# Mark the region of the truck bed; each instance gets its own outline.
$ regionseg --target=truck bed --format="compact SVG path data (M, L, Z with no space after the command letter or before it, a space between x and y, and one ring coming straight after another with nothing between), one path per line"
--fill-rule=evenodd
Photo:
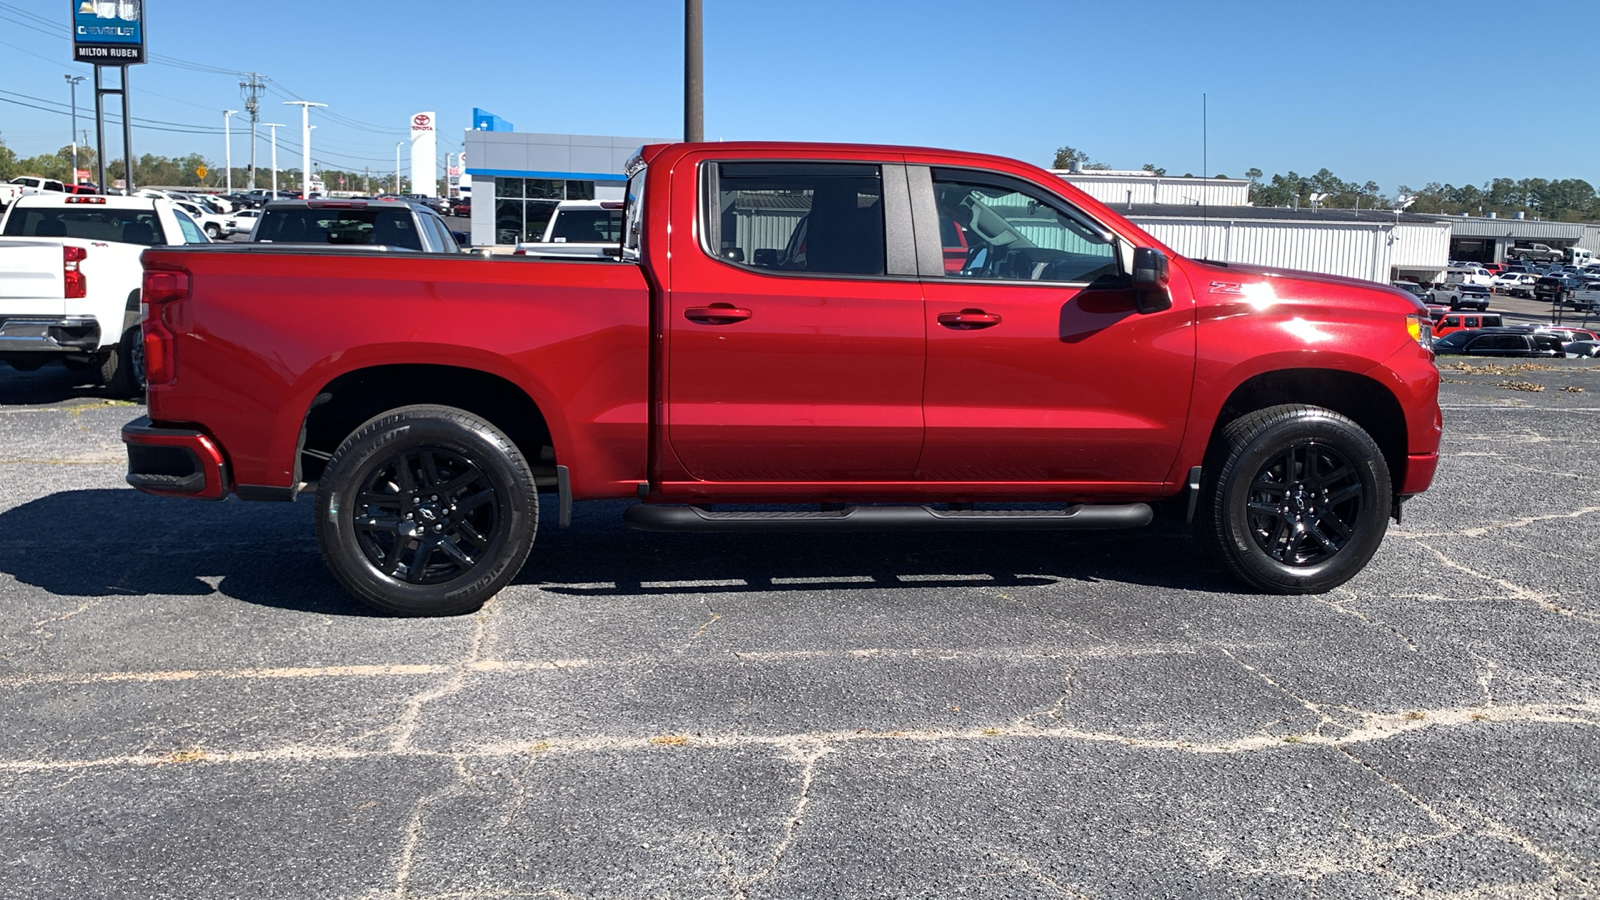
M419 254L373 254L340 250L221 244L196 247L152 249L145 254L146 270L179 269L191 274L192 293L162 314L175 335L178 382L149 388L149 412L156 422L202 422L231 456L226 462L237 485L288 491L300 480L298 439L308 412L336 380L348 391L387 377L422 384L470 368L512 384L552 414L548 434L558 455L587 461L573 472L573 494L580 496L627 496L644 476L650 306L648 287L637 266L610 260L568 261Z

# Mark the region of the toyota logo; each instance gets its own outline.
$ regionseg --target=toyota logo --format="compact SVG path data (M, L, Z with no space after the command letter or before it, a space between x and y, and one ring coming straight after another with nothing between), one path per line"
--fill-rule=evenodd
M430 117L425 114L419 114L414 117L414 125L421 127L427 127L430 123Z

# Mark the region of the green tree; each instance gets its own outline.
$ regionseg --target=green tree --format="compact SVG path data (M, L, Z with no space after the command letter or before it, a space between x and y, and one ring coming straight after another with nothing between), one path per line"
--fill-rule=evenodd
M1093 161L1087 153L1068 146L1064 146L1057 149L1051 168L1064 170L1073 168L1073 163L1078 163L1080 168L1087 170L1107 170L1111 167L1098 161Z

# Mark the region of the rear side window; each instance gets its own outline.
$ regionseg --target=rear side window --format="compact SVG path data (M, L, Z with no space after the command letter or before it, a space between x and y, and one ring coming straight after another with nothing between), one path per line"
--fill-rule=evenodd
M709 246L724 260L774 272L885 275L885 221L881 172L877 165L834 163L716 163L713 191L708 191L707 230Z
M350 245L384 245L422 251L424 246L409 211L394 209L308 208L304 209L270 209L264 212L255 237L256 241Z
M155 246L164 242L154 210L117 209L87 206L78 208L59 207L16 208L6 220L4 234L13 237L60 237Z

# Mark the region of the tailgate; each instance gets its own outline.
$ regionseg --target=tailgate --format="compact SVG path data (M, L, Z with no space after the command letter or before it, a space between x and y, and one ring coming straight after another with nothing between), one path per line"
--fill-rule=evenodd
M66 313L62 245L61 241L0 238L0 315L62 315Z

